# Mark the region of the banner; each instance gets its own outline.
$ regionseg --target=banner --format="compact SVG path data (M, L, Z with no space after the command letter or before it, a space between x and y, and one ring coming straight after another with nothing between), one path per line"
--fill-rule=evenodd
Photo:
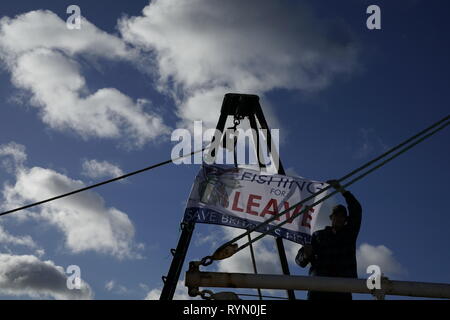
M303 178L280 175L266 175L253 170L222 165L209 165L203 164L194 182L184 215L184 222L193 221L197 223L215 224L244 229L249 229L266 220L278 213L284 211L304 199L326 187L326 183L308 180ZM281 216L265 227L257 229L257 231L264 232L274 225L286 220L291 220L279 228L274 230L270 234L301 244L310 243L312 232L322 205L318 205L294 219L289 219L295 214L301 211L304 205L310 205L325 196L328 192L324 192L303 205L299 205Z

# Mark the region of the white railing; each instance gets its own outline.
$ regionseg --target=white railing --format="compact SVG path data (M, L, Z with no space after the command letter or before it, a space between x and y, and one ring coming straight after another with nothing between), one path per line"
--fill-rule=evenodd
M445 298L450 299L450 284L420 282L402 281L394 281L382 276L380 289L369 289L366 279L339 278L333 277L293 276L282 275L260 274L234 273L204 272L196 271L187 271L185 281L186 286L190 288L209 287L237 288L268 289L291 290L306 290L332 292L346 292L367 294L371 294L380 299L387 295L392 295L416 297L441 298Z

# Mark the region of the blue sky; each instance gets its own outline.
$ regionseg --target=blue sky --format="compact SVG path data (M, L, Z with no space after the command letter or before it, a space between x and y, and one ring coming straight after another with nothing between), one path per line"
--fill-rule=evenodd
M1 102L0 133L2 202L3 208L44 198L52 192L109 178L85 174L88 163L113 164L125 173L168 159L174 143L170 141L170 132L200 119L214 127L224 93L236 91L259 94L269 125L280 129L282 162L292 172L319 181L340 177L448 114L450 74L447 14L450 5L444 1L348 1L344 2L322 1L281 2L261 1L259 9L246 20L244 15L254 2L229 1L229 5L198 0L188 7L179 0L155 1L142 13L150 1L78 1L83 16L92 24L70 32L63 29L68 1L3 1L0 5L0 17L10 17L0 21L0 92ZM98 234L109 236L100 246L87 221L84 228L72 228L65 215L81 209L69 203L17 213L0 219L0 226L9 237L0 237L0 252L4 271L15 263L35 265L51 260L50 272L58 266L78 265L94 299L140 299L157 294L171 261L170 249L176 246L183 209L199 165L168 165L95 190L92 198L80 198L99 220L108 222L111 228L99 229ZM392 279L450 283L448 246L450 242L447 194L450 131L446 129L350 188L363 205L363 222L358 241L359 252L367 259L381 259ZM186 261L210 254L230 232L217 227L198 225ZM62 274L55 284L28 289L12 287L0 292L0 298L75 298L58 286ZM273 271L278 267L273 261L273 239L266 239L259 249L262 270ZM383 29L371 31L365 27L368 4L380 5ZM287 243L292 274L304 275L307 271L294 265L292 253L298 246ZM122 220L100 220L118 210L128 218ZM94 102L88 99L104 88L114 88ZM221 268L248 265L249 260L241 259ZM65 41L71 32L79 33L70 41ZM0 269L0 281L8 281ZM32 168L39 168L35 176L30 175ZM80 76L86 83L77 87ZM20 171L24 185L18 185ZM32 26L37 21L42 28Z

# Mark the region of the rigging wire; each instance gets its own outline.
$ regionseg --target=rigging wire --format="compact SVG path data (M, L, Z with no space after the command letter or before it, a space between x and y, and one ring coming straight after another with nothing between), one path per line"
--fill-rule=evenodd
M147 167L139 170L134 171L124 175L120 176L104 181L95 184L60 195L37 202L20 207L2 212L0 216L2 216L33 207L46 203L69 196L91 189L113 182L124 179L131 176L168 164L176 161L193 155L200 152L202 152L209 146L203 147L203 149L191 152L191 153L181 156L177 158L164 161Z
M368 167L372 164L404 146L434 128L439 127L403 149L381 163L342 186L344 188L356 182L382 166L410 149L421 142L443 129L450 124L450 122L445 122L450 118L450 114L439 121L398 145L358 168L336 181L340 182L352 176L358 172ZM218 252L221 248L225 248L246 236L252 232L257 231L262 227L267 225L294 208L312 199L328 190L332 186L327 186L327 187L313 194L287 209L275 215L261 223L249 229L245 232L222 245L215 251ZM338 193L338 191L334 191L311 205L306 206L299 212L288 219L270 228L251 240L235 249L234 252L235 253L245 248L286 223L294 219L321 202ZM443 123L443 125L438 126Z
M373 168L347 183L343 186L344 188L354 183L410 149L419 143L428 138L437 132L443 129L450 124L450 122L445 122L450 118L450 114L439 121L396 146L339 179L336 181L340 182L365 169L376 162L404 146L433 129L439 127L407 147L398 152L394 155ZM23 210L66 197L85 191L141 173L159 167L204 151L208 147L205 147L200 150L194 151L186 155L181 156L177 158L164 161L139 170L134 171L127 174L104 181L79 189L63 194L37 202L13 209L2 212L0 216L2 216ZM219 249L224 248L230 245L264 226L266 226L294 208L312 199L328 190L332 186L328 186L304 199L298 203L283 211L275 215L261 223L249 229L245 232L222 245ZM272 231L280 227L289 221L294 219L302 214L312 207L318 204L339 192L334 191L313 204L309 206L305 206L305 208L287 220L280 223L267 230L238 248L236 252L241 250L260 239ZM438 127L442 122L444 124Z
M254 274L258 274L256 262L254 253L254 249L252 244L250 244L250 249L251 257L253 268ZM260 288L257 288L257 289L259 300L262 300L263 296ZM248 234L248 240L251 241L251 236L252 235Z
M444 128L450 124L450 121L439 128L433 131L419 140L413 144L403 149L394 155L368 171L358 176L349 182L341 186L344 188L349 186L371 173L410 149L416 145L434 134ZM291 219L295 218L307 210L308 209L303 209L303 210L289 219L282 222L276 225L272 229L267 230L257 237L253 239L239 248L238 247L238 251L243 249L252 243L257 241L269 233L280 227L285 224ZM324 197L317 201L313 204L306 207L313 207L318 204L322 202L338 192L339 191L335 191L325 197Z

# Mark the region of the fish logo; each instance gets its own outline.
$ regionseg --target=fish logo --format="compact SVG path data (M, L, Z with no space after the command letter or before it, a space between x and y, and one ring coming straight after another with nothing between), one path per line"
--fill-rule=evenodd
M224 207L225 208L229 206L229 197L232 191L240 188L241 186L238 180L235 179L236 174L239 172L239 168L232 168L228 169L212 166L204 166L202 171L203 177L203 181L199 185L200 202L208 205Z

